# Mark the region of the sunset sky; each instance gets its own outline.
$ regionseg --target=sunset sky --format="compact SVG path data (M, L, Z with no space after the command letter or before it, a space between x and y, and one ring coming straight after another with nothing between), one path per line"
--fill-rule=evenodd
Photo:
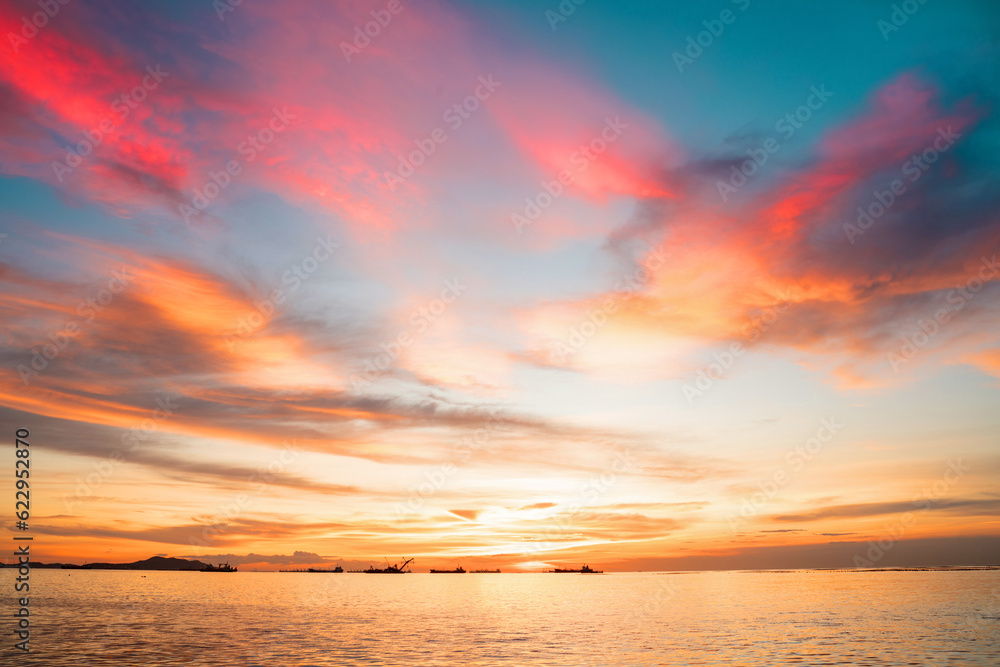
M1000 537L1000 264L999 12L991 1L873 2L574 2L391 0L326 2L53 0L47 17L36 2L0 0L0 415L8 442L19 427L31 430L33 557L45 561L131 561L157 554L237 562L262 569L338 562L350 566L416 556L415 569L457 565L531 570L585 562L611 569L832 566L870 564L982 562Z

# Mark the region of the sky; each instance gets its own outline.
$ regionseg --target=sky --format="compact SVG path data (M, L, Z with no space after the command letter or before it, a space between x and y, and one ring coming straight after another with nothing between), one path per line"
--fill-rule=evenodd
M997 120L999 11L987 0L880 2L486 2L415 0L312 2L0 0L0 421L9 442L19 428L30 431L33 556L46 562L125 562L162 554L269 569L341 563L350 568L413 556L415 570L459 565L529 571L586 563L610 570L976 564L1000 561L998 405L1000 398L1000 127Z

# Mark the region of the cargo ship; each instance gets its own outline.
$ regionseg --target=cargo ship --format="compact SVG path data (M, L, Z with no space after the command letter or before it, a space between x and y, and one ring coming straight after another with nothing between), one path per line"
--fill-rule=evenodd
M319 569L309 568L306 572L315 573L343 573L343 568L339 565L332 569Z
M389 564L386 558L386 568L382 569L376 569L373 565L369 567L369 569L363 571L364 573L377 574L386 574L409 573L410 571L406 569L407 565L413 561L413 558L405 560L401 565Z
M550 572L555 573L571 573L594 574L602 574L604 571L595 571L585 564L581 569L561 569L557 568L550 571Z
M429 573L452 573L456 574L467 573L460 565L456 569L452 570L441 570L431 569Z
M475 570L471 572L473 573L501 573L501 570L497 569L495 570Z
M202 572L237 572L239 568L231 566L227 563L216 566L209 564L200 570Z

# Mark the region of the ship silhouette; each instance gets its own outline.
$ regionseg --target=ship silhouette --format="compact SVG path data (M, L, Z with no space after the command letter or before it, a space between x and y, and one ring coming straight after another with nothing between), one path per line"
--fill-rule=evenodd
M203 572L237 572L239 568L230 566L227 562L217 567L211 564L207 565L199 571Z
M410 571L406 569L407 565L415 559L411 558L406 560L401 564L389 564L386 558L386 568L382 569L376 569L373 565L369 567L369 569L363 571L364 573L377 574L388 574L409 573Z
M584 564L581 569L563 569L557 568L550 571L550 572L555 573L565 573L602 574L604 571L596 571L590 568L588 565Z

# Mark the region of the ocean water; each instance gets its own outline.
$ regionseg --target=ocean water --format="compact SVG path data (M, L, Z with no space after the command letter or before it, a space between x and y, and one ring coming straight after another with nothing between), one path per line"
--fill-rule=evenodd
M1000 571L906 572L751 572L560 574L367 575L363 574L144 572L37 570L31 572L31 654L14 652L15 570L1 570L3 635L0 664L54 667L197 665L251 666L364 665L761 665L1000 665Z

